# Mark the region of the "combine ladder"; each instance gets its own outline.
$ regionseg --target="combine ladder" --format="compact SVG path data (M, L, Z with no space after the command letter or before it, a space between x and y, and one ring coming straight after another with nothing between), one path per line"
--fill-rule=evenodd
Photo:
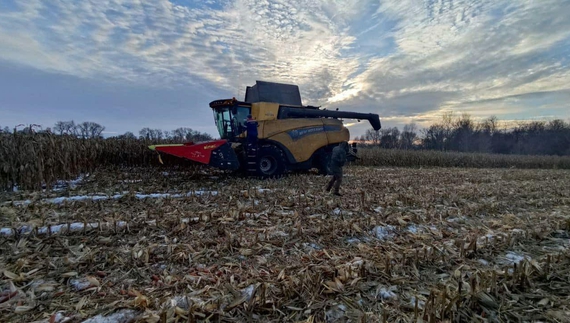
M255 144L248 143L247 146L247 172L248 176L256 176L257 174L257 164L258 150L258 146Z

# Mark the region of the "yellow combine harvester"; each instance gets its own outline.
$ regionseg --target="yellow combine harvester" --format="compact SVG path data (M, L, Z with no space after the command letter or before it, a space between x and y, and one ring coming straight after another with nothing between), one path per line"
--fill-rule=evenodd
M188 159L222 169L241 170L252 176L271 177L279 176L289 171L299 171L317 168L322 175L328 173L328 165L332 149L342 141L348 141L350 137L348 130L338 118L347 119L368 120L376 131L382 127L378 115L343 111L331 111L312 106L303 106L298 86L271 82L256 81L256 85L247 88L244 102L234 99L217 100L210 103L221 139L207 142L170 145L156 145L148 147L156 151ZM257 141L247 141L246 120L249 114L257 121ZM349 154L349 160L354 158L354 154Z

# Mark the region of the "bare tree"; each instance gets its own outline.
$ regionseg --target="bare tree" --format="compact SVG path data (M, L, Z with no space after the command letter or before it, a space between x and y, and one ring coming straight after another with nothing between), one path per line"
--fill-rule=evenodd
M418 138L417 131L417 126L414 122L410 124L406 124L404 127L402 132L400 136L400 148L405 149L409 149L413 147L414 143L417 139Z
M53 128L55 132L56 133L60 135L66 134L71 135L75 135L75 137L78 133L77 132L78 129L73 120L69 121L58 121Z
M147 127L145 127L139 131L139 135L142 139L153 140L157 141L163 139L163 131L159 129L151 129Z
M390 149L394 148L398 148L400 133L399 129L397 127L393 127L394 128L381 129L380 147Z
M180 142L188 140L192 137L192 131L194 131L190 128L185 127L181 127L176 129L171 132L172 136L172 139L177 142Z
M379 144L381 136L380 132L373 129L368 129L365 135L366 141L370 142L374 145L375 145Z
M127 132L126 131L123 135L117 136L121 138L134 140L137 139L135 135L132 132L128 131Z
M80 136L85 139L90 138L97 138L101 137L102 132L104 131L105 127L100 125L100 124L93 122L87 122L87 121L79 124L76 126L78 127Z

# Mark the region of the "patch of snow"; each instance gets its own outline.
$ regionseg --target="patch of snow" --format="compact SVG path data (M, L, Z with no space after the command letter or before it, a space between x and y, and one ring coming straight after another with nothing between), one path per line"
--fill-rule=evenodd
M490 233L488 234L487 234L478 238L478 243L483 243L487 241L488 240L490 242L494 239L495 235L491 233Z
M341 210L339 208L335 208L333 211L333 214L338 215L342 214L341 213Z
M478 259L478 262L483 265L486 266L490 265L489 264L489 262L487 260L483 259Z
M57 312L56 314L52 316L53 317L53 321L51 318L47 318L39 321L35 321L31 323L64 323L69 322L73 320L73 317L64 316L66 315L62 314L65 312Z
M85 178L89 176L89 174L80 174L76 179L70 180L60 180L56 181L55 185L53 186L52 191L61 191L67 188L75 189L77 186L83 182Z
M518 254L514 252L508 252L505 256L506 261L511 264L518 264L529 257L526 257L526 256Z
M418 299L418 307L419 309L423 309L425 305L425 301ZM410 303L412 307L415 307L416 299L415 295L414 297L413 295L410 300Z
M122 180L118 182L125 183L135 183L142 182L142 179L138 179L134 180Z
M79 196L63 197L59 197L45 200L46 202L56 204L60 204L64 202L65 201L75 201L92 200L96 201L101 200L106 200L110 198L109 196L103 195L77 195ZM111 197L112 198L117 199L123 196L122 194L118 194Z
M197 195L210 195L214 196L218 195L218 192L216 191L196 191L192 194ZM191 194L191 192L189 196L193 195Z
M378 207L373 210L378 213L381 213L383 209L381 206Z
M364 236L360 237L353 237L347 238L347 242L352 244L353 243L367 243L371 241L372 240L368 237Z
M394 235L395 227L391 225L386 225L388 226L376 226L372 231L372 233L377 239L384 240L388 238L392 238Z
M394 291L398 290L396 286L392 286L388 288L382 287L377 291L377 297L379 296L381 299L386 300L394 300L398 298L396 293L395 295Z
M325 318L326 322L337 322L341 320L345 315L347 308L344 304L340 304L333 307L325 312Z
M71 320L73 318L67 317L61 312L57 312L52 322L55 323L62 323L66 322L71 321Z
M49 227L49 232L52 234L57 234L63 231L68 231L68 224L57 224ZM85 225L84 223L77 222L69 224L69 232L83 231ZM31 233L33 231L33 227L25 225L18 229L17 230L19 234ZM0 228L0 235L8 236L12 236L14 233L11 228ZM102 222L101 226L109 229L114 228L115 224L112 222ZM99 227L99 223L87 223L87 230L97 229ZM48 234L48 226L37 228L38 234ZM116 228L121 228L126 226L128 222L122 221L116 221Z
M135 197L139 199L152 198L163 198L172 196L169 194L153 193L151 194L135 194Z
M364 262L361 258L357 258L353 260L352 261L347 263L346 265L355 268L360 268L364 263Z
M178 307L183 309L186 310L188 309L188 301L192 302L190 301L192 300L187 300L185 296L175 296L167 302L170 307Z
M419 232L423 232L423 228L416 226L418 225L412 224L406 228L407 231L411 233L416 234Z
M242 294L246 297L246 302L250 300L253 296L255 289L255 285L252 284L245 288L241 290Z
M38 228L38 233L40 234L44 234L48 233L48 228L51 233L55 233L59 232L64 225L62 224L58 225L56 225L48 227L42 227Z
M123 309L119 311L111 314L107 316L104 316L101 314L83 321L82 323L129 323L133 321L139 313L135 310L129 309Z
M413 223L410 223L406 230L407 231L413 234L424 233L428 233L431 231L435 232L439 232L439 231L436 226L432 225L429 227L427 227L423 225L417 225Z
M448 218L446 220L447 222L458 223L464 223L466 220L467 219L463 216L458 216L460 217Z
M318 245L319 244L312 243L303 243L303 246L308 249L320 250L323 248Z
M91 283L85 278L81 278L79 279L74 279L70 280L70 284L77 290L75 291L81 291L90 287L91 285Z
M67 197L60 197L42 200L41 202L56 204L60 204L66 201L75 201L92 200L96 201L112 199L117 199L121 198L127 194L116 194L111 196L103 195L82 195ZM209 194L213 196L219 195L217 191L210 191L198 190L200 191L189 192L185 194L156 193L146 194L135 194L135 197L139 199L154 198L168 198L166 197L176 198L196 196L207 195ZM25 205L33 203L31 200L26 200L24 201L15 201L13 205Z

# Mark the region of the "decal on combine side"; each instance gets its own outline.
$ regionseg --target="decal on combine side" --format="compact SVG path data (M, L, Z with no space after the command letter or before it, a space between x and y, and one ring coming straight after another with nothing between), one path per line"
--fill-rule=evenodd
M200 159L206 158L206 157L202 152L198 151L191 151L189 154L189 155L191 158Z
M206 145L202 148L206 150L207 149L213 149L217 147L217 145Z
M324 125L326 126L319 126L300 129L295 129L287 132L290 137L294 141L298 140L304 137L309 135L323 132L340 131L342 127L338 126Z

